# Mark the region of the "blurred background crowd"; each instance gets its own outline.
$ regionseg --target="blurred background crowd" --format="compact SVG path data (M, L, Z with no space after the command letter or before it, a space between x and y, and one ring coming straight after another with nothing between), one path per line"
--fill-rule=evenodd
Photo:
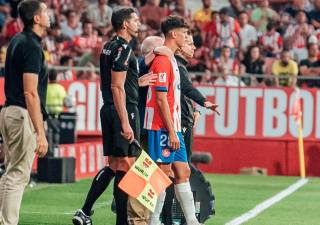
M43 41L46 57L48 64L58 66L69 66L69 69L57 70L57 80L87 80L94 81L99 79L98 69L100 52L104 43L114 36L110 21L113 9L119 6L131 6L135 8L140 16L142 24L138 39L132 43L137 55L140 55L140 42L149 35L161 35L159 28L161 20L166 16L172 14L183 16L190 25L196 47L195 56L189 63L190 76L195 84L208 84L234 86L285 86L320 87L320 80L316 80L320 73L320 55L319 51L320 27L320 0L223 0L225 6L218 8L213 6L219 1L201 0L88 0L44 0L50 9L50 14L52 25ZM17 17L17 6L20 0L0 0L0 43L1 49L0 64L4 63L7 45L11 37L23 29L21 23ZM74 70L75 66L91 68L84 71ZM300 75L310 79L302 80L296 80Z

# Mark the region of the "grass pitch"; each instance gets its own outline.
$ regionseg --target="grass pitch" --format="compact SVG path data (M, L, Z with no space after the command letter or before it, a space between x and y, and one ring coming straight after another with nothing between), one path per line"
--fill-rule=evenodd
M296 177L264 177L233 175L217 175L207 174L206 178L211 182L216 199L216 215L207 221L205 225L222 225L248 211L258 204L276 194L299 179ZM74 211L82 206L85 197L91 183L91 179L83 180L73 184L39 184L33 188L27 188L23 200L20 216L20 225L70 225ZM309 183L288 197L268 209L251 220L245 223L247 225L316 225L320 224L320 179L310 179ZM115 224L115 216L110 210L112 199L112 184L97 202L95 206L95 212L92 218L94 225L111 225Z

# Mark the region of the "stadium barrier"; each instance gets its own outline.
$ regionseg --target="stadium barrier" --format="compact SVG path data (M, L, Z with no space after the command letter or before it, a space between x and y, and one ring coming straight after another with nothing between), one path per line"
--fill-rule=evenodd
M103 149L101 141L97 139L97 141L81 143L71 144L60 145L59 147L55 149L54 153L54 157L71 157L75 158L75 179L77 180L85 178L94 177L100 169L101 169L106 165L107 161L106 157L103 156ZM33 165L33 171L37 171L38 159L36 158Z
M199 168L207 172L230 173L238 173L241 167L260 167L267 168L270 175L299 175L299 169L297 135L297 129L291 111L295 97L293 88L251 87L232 87L202 86L197 88L209 99L217 103L222 114L221 116L215 116L208 109L198 108L202 113L199 123L195 130L195 140L194 149L198 151L209 151L215 159L214 164L202 165ZM73 110L77 113L77 133L80 138L95 137L100 140L101 132L99 110L102 105L99 82L75 81L73 82L61 82L69 95L73 96L76 106ZM320 176L320 146L319 142L320 134L320 90L313 88L301 88L303 119L303 132L305 143L305 150L307 175ZM3 85L3 79L0 77L0 105L4 102Z

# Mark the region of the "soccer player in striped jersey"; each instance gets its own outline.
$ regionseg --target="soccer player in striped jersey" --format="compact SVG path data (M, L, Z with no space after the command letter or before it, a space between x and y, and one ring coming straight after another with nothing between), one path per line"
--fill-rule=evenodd
M148 148L149 154L153 160L157 162L160 168L169 176L171 172L171 164L175 179L175 190L177 198L181 205L186 219L187 225L199 225L195 213L194 200L189 181L190 173L190 169L188 165L186 150L181 130L181 113L180 76L178 66L174 57L160 56L156 56L151 66L151 70L154 74L158 74L157 80L155 85L149 87L147 98L145 117L144 124L144 128L148 130ZM182 18L175 16L168 16L161 24L161 29L165 36L165 41L164 45L171 49L173 53L183 46L187 39L188 31L188 27ZM151 217L150 225L161 225L160 214L162 210L166 193L162 192L159 196L155 210Z

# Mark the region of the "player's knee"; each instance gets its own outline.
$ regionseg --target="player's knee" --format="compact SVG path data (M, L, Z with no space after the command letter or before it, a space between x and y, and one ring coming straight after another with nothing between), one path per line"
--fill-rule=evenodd
M135 159L133 158L125 157L121 157L120 159L120 156L117 160L117 170L127 172L134 163Z
M172 173L171 166L166 164L160 164L159 166L162 171L168 176L170 176Z
M190 169L187 165L185 168L177 170L175 174L175 177L176 183L183 183L188 181L190 176Z
M109 157L108 161L109 165L109 168L113 171L115 172L117 169L117 159L116 161L113 157Z

